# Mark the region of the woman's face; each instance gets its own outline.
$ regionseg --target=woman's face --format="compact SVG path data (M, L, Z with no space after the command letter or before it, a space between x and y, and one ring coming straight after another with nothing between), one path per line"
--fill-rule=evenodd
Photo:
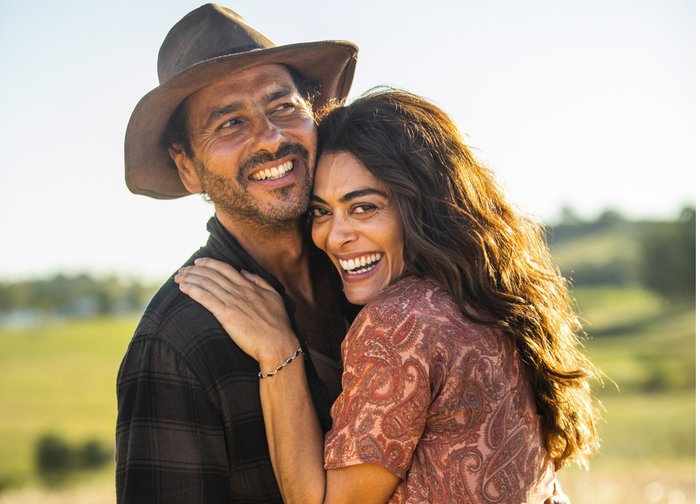
M403 248L403 235L399 212L390 196L389 190L352 154L345 152L322 154L316 168L313 193L311 197L310 209L312 218L312 237L315 244L327 253L340 273L347 299L354 304L363 305L375 297L383 288L397 280L404 271Z

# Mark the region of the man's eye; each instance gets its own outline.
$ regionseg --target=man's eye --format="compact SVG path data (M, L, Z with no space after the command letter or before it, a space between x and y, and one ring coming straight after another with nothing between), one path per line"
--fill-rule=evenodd
M286 102L279 105L274 108L273 112L292 112L296 109L296 105L295 104L290 102Z
M233 118L226 121L219 126L219 129L223 129L235 127L240 125L241 121L237 118Z

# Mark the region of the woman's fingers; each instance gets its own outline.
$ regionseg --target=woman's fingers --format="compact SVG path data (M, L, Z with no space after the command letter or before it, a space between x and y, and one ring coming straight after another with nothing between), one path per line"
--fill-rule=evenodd
M225 303L210 291L194 283L186 281L178 282L177 277L175 281L179 284L180 290L202 305L219 319L222 311L226 307Z
M181 290L212 313L238 346L249 355L257 360L278 358L280 346L286 347L298 343L297 338L291 330L289 319L282 298L278 292L259 276L248 272L240 273L229 265L210 259L196 260L196 265L181 268L175 278Z
M248 332L246 322L249 317L241 308L245 306L245 298L242 306L240 302L241 298L240 289L226 280L228 289L223 288L217 281L210 278L211 273L197 274L202 268L182 271L176 275L175 280L179 285L181 291L203 306L213 314L239 346L247 347L246 341L241 340L242 335Z
M208 260L199 262L194 266L182 267L174 279L180 286L181 290L212 312L223 325L234 324L239 330L246 326L252 329L263 329L281 319L286 322L287 317L283 302L279 294L261 278L255 275L250 279L243 278L240 273L227 271L219 261ZM232 275L238 275L237 283L230 279Z
M246 270L241 270L241 275L246 278L246 279L260 288L277 293L277 291L266 281L260 276L256 274L250 272Z
M199 258L194 261L195 268L204 268L212 272L215 272L223 278L227 279L230 282L237 285L249 283L240 273L240 272L230 265L224 262L209 258Z
M231 290L230 285L242 286L262 289L277 294L277 290L260 276L244 270L239 271L230 265L221 261L209 258L199 258L195 260L195 265L184 268L194 273L208 277L216 281L222 287L227 290Z
M241 288L216 271L208 268L196 266L186 267L180 269L174 278L175 282L181 285L186 284L194 285L215 295L221 302L226 303L231 298L238 296L237 292Z

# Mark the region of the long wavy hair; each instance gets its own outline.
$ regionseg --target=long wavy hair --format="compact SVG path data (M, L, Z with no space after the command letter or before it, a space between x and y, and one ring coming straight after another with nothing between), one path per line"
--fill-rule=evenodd
M598 414L591 397L590 378L600 378L601 373L580 350L581 323L573 308L568 283L553 264L539 225L516 212L507 201L491 173L473 155L462 135L446 113L425 99L407 92L393 89L374 89L348 105L329 109L322 113L319 128L319 153L347 152L359 159L389 190L399 210L403 228L406 274L428 277L440 282L454 297L466 317L477 323L500 327L511 337L532 381L538 412L543 418L545 445L558 468L570 459L586 465L588 457L599 448L596 424Z

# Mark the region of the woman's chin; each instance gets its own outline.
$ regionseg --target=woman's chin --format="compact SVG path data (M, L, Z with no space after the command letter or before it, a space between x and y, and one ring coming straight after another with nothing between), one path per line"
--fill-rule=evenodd
M343 289L346 297L349 302L356 305L364 305L368 303L378 296L381 291L396 280L392 278L388 270L382 266L383 260L375 268L363 273L352 275L346 272L341 269L341 279L343 283Z
M368 303L377 296L384 286L370 286L362 287L355 285L344 284L344 290L347 300L354 305L364 305Z

